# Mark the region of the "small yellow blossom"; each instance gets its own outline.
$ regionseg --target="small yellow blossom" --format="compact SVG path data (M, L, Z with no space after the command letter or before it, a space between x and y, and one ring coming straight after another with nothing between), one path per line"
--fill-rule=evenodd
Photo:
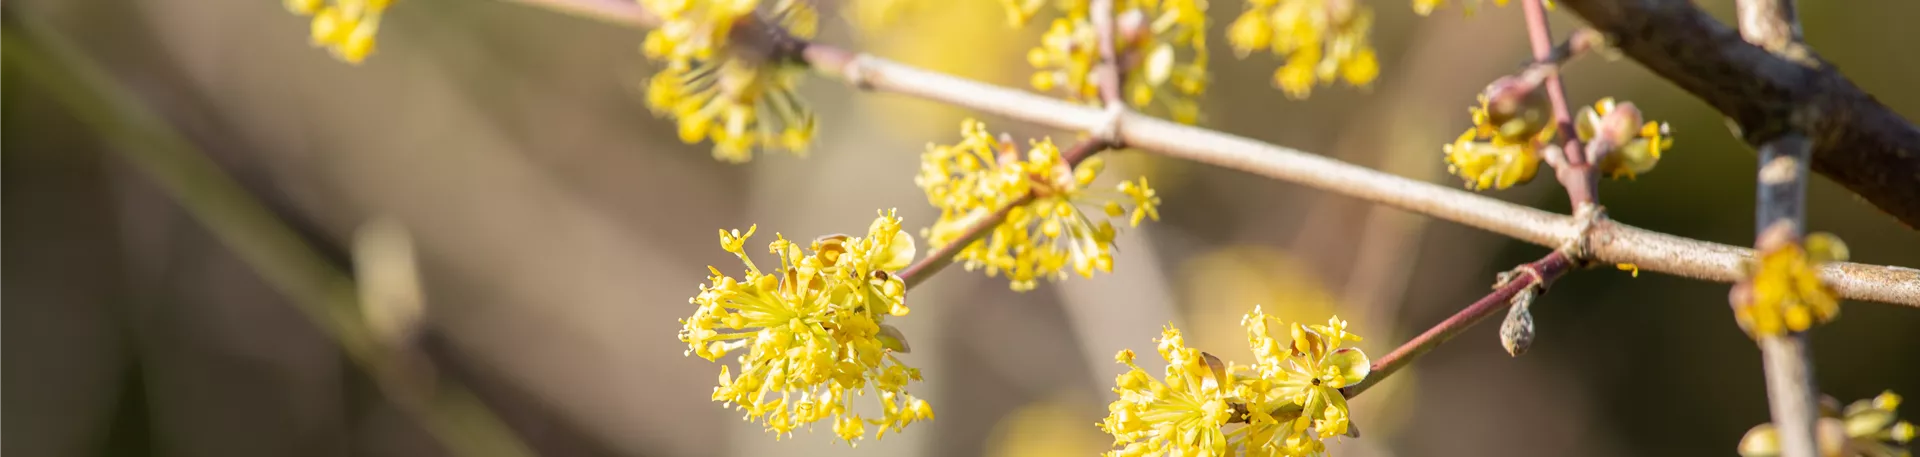
M1311 456L1325 454L1324 440L1350 432L1349 412L1341 388L1361 382L1370 372L1369 360L1358 350L1339 346L1360 339L1346 332L1345 323L1334 317L1327 325L1285 327L1293 334L1275 338L1269 330L1280 323L1257 308L1243 319L1256 360L1253 365L1222 364L1208 355L1186 346L1178 329L1165 328L1157 349L1168 363L1162 382L1133 363L1134 353L1122 350L1115 359L1130 369L1116 378L1115 392L1121 397L1109 405L1109 415L1098 426L1115 437L1115 449L1108 456L1183 455Z
M1348 332L1346 323L1337 317L1330 318L1326 325L1303 325L1297 322L1288 327L1291 334L1275 339L1270 324L1278 324L1278 320L1264 314L1257 308L1242 320L1257 358L1254 368L1260 379L1272 380L1268 394L1274 395L1302 408L1302 413L1290 424L1294 433L1304 432L1311 428L1319 440L1349 433L1350 421L1345 397L1338 389L1360 383L1371 372L1370 360L1358 348L1342 348L1348 342L1359 342L1361 338Z
M1144 217L1157 218L1160 199L1144 179L1118 184L1115 196L1089 188L1103 166L1099 158L1089 158L1076 167L1069 165L1050 139L1033 142L1026 154L993 138L982 123L969 119L962 124L962 141L953 145L930 145L914 182L925 190L930 203L941 211L940 219L922 233L936 249L957 241L974 223L1031 194L1031 200L1010 210L1005 220L960 251L954 258L970 270L984 267L990 277L1005 272L1014 290L1032 290L1039 279L1064 280L1069 269L1085 277L1111 270L1115 229L1110 221L1090 217L1081 205L1097 208L1116 218L1130 211L1122 201L1130 202L1134 226Z
M643 47L650 58L674 62L717 59L727 47L733 28L742 21L749 20L759 4L759 0L638 0L648 11L659 16L662 24L647 34ZM782 1L783 7L791 1ZM792 5L799 8L806 5Z
M385 11L394 0L285 0L284 4L291 12L312 18L310 31L312 43L316 46L326 47L332 55L341 60L353 64L360 63L375 50L375 40Z
M1208 82L1205 32L1207 25L1205 0L1120 0L1115 2L1116 56L1127 65L1122 69L1125 77L1121 95L1129 104L1143 109L1161 105L1176 122L1195 123L1200 115L1196 98L1203 94ZM1041 91L1064 90L1075 101L1094 102L1099 100L1098 84L1092 77L1093 67L1099 62L1098 43L1087 0L1067 0L1060 3L1064 15L1052 22L1040 45L1028 52L1028 61L1038 70L1032 77L1032 86Z
M915 251L911 237L900 228L900 221L891 211L880 214L865 237L837 235L820 238L806 250L778 235L768 248L780 258L778 269L761 272L745 252L745 242L755 231L720 231L722 248L740 258L748 270L741 279L728 276L711 267L710 280L691 301L699 307L691 317L681 320L680 340L688 344L688 353L713 361L740 349L738 376L723 365L712 397L744 411L746 420L759 422L777 435L788 435L797 428L830 419L835 433L849 443L864 437L866 424L879 427L878 437L917 421L933 418L929 404L906 393L906 385L921 378L919 371L904 365L889 348L884 317L906 315L904 281L890 272L910 264ZM871 389L881 401L881 418L869 418L853 411L853 399Z
M1624 176L1630 179L1650 171L1656 166L1664 151L1671 149L1673 140L1669 134L1669 125L1663 122L1647 121L1643 124L1632 122L1629 126L1637 125L1637 129L1623 133L1624 138L1613 149L1598 166L1601 172L1614 179ZM1576 130L1583 142L1591 141L1606 129L1606 117L1617 110L1615 100L1609 97L1602 99L1576 116Z
M1479 98L1481 106L1469 109L1475 125L1452 142L1442 147L1450 172L1465 179L1467 188L1479 190L1488 188L1503 189L1530 181L1537 172L1541 158L1539 147L1553 137L1553 129L1543 127L1551 122L1509 122L1497 124L1489 113L1487 96Z
M1236 417L1232 386L1228 380L1218 378L1199 350L1187 347L1178 329L1167 327L1158 341L1158 351L1167 362L1163 379L1155 379L1133 362L1134 356L1130 350L1122 350L1115 360L1128 366L1129 371L1117 377L1114 391L1121 397L1109 405L1109 415L1097 426L1115 437L1114 445L1123 449L1107 452L1108 456L1182 455L1228 455L1230 442L1223 430Z
M794 91L807 72L801 64L779 60L762 49L734 49L727 46L728 35L737 23L751 19L757 0L644 0L651 10L663 16L663 25L648 34L642 48L648 58L665 63L665 68L647 82L647 103L654 114L677 119L680 139L689 144L712 139L714 157L735 164L749 161L755 149L776 148L804 155L817 126L814 114ZM787 33L800 38L810 38L817 24L816 12L803 0L780 0L775 3L774 15Z
M1752 336L1758 337L1805 331L1815 324L1829 322L1840 312L1838 296L1818 275L1824 263L1846 260L1848 253L1845 244L1829 233L1815 233L1807 236L1804 245L1790 242L1762 249L1757 260L1748 262L1748 290L1743 303L1734 303L1736 321Z
M1912 423L1899 419L1896 410L1902 398L1891 391L1886 391L1871 399L1859 400L1838 411L1832 409L1839 404L1835 402L1824 408L1815 428L1821 456L1905 457L1913 455L1907 446L1914 438L1915 428ZM1781 455L1777 431L1771 423L1755 426L1739 441L1738 450L1743 457L1773 457Z
M1248 0L1247 10L1228 27L1227 35L1238 56L1243 58L1254 50L1267 49L1286 60L1275 73L1273 82L1291 98L1307 98L1315 86L1329 84L1338 79L1352 86L1366 88L1379 75L1379 65L1369 37L1373 16L1371 8L1353 0Z

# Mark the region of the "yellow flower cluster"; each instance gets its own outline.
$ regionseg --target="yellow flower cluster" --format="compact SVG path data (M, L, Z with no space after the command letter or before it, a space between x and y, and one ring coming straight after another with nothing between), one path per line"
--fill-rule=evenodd
M794 92L806 71L799 64L778 59L766 49L735 49L728 46L734 27L752 19L759 0L642 0L649 10L661 16L664 23L646 36L642 50L649 59L665 62L666 66L647 83L647 102L654 114L676 118L681 141L691 144L710 139L714 142L713 156L730 163L748 162L756 148L777 148L803 154L815 131L815 116ZM772 12L783 32L799 38L811 38L817 26L817 12L805 0L777 0Z
M1354 0L1249 0L1247 10L1228 27L1228 40L1242 59L1253 50L1268 49L1287 60L1274 74L1274 83L1291 98L1306 98L1315 86L1329 84L1337 78L1352 86L1367 87L1379 74L1377 58L1369 37L1373 16L1371 8Z
M1735 303L1735 318L1742 328L1755 337L1780 335L1784 333L1805 331L1815 324L1829 322L1840 312L1837 294L1819 278L1819 270L1826 262L1847 260L1848 248L1838 237L1825 233L1815 233L1805 236L1804 244L1786 243L1762 248L1757 261L1750 261L1747 266L1750 288L1745 295L1745 303Z
M1612 150L1598 166L1601 172L1612 178L1617 179L1624 176L1630 179L1652 170L1657 164L1663 152L1672 148L1672 139L1669 135L1669 126L1663 122L1647 121L1643 124L1633 121L1638 119L1637 110L1631 110L1626 126L1637 126L1636 130L1627 133L1630 137L1615 145ZM1580 141L1590 142L1605 129L1608 116L1618 111L1615 100L1609 97L1601 99L1591 107L1585 108L1577 115L1575 125Z
M1070 165L1050 139L1034 142L1024 156L1011 144L1005 144L992 137L982 123L969 119L962 124L962 141L953 145L930 145L914 182L925 190L930 203L941 211L940 219L922 233L936 249L958 241L973 224L1030 195L1033 199L1010 210L1005 220L961 250L954 258L970 270L984 267L990 277L1005 271L1014 290L1025 291L1036 287L1038 278L1065 279L1068 268L1088 278L1096 271L1111 272L1115 229L1109 221L1090 218L1079 205L1096 203L1108 216L1117 217L1131 212L1131 223L1136 226L1144 218L1158 219L1159 197L1143 178L1118 184L1118 194L1100 203L1090 186L1103 166L1098 158L1089 158L1076 167Z
M1836 403L1828 397L1822 406L1822 416L1816 426L1821 456L1908 457L1912 455L1907 445L1913 441L1916 429L1912 423L1898 419L1896 410L1903 398L1891 391L1886 391L1871 399L1857 401L1839 411ZM1773 457L1781 455L1777 431L1771 423L1755 426L1740 441L1738 451L1744 457Z
M733 377L723 365L712 399L732 404L746 413L746 420L760 422L777 435L790 435L797 427L831 419L834 433L850 442L864 437L866 424L880 426L878 437L934 415L927 403L906 393L906 385L921 378L919 371L904 365L893 353L905 349L896 331L882 323L886 316L906 316L904 281L890 272L908 265L915 254L913 241L890 210L874 221L865 237L838 235L823 237L804 250L779 235L768 248L780 257L779 269L762 272L746 254L743 246L754 231L720 231L722 248L738 256L748 269L739 280L711 268L710 282L690 301L699 307L691 317L681 320L680 340L690 345L688 352L713 361L738 349L739 374ZM853 398L871 388L880 397L882 417L873 420L853 411Z
M332 55L343 61L354 64L360 63L375 50L375 40L384 12L394 0L285 0L285 6L294 13L312 17L311 28L311 38L314 45L327 47Z
M1198 121L1199 109L1196 99L1204 93L1208 80L1205 32L1207 25L1205 0L1120 0L1115 2L1116 55L1126 76L1122 94L1130 104L1143 109L1159 105L1177 122L1190 123ZM1100 59L1097 38L1087 0L1070 0L1060 3L1064 16L1053 21L1038 47L1029 50L1028 60L1037 70L1030 81L1036 89L1044 91L1063 89L1076 101L1097 101L1099 89L1091 74ZM1033 14L1018 3L1008 3L1016 22L1023 22Z
M1503 189L1530 181L1537 172L1541 156L1538 148L1553 137L1552 122L1520 119L1496 119L1488 105L1488 97L1483 95L1479 98L1481 106L1469 109L1475 125L1457 138L1455 142L1442 146L1450 172L1465 179L1466 188L1478 190L1490 188Z
M1115 449L1108 456L1185 455L1311 456L1325 453L1324 440L1350 432L1350 419L1344 395L1338 389L1361 382L1370 372L1370 362L1360 350L1340 346L1360 339L1346 331L1344 322L1332 317L1327 325L1290 325L1290 334L1276 340L1269 330L1280 322L1256 309L1243 319L1256 360L1251 366L1221 365L1217 359L1186 346L1178 329L1168 327L1159 340L1158 352L1169 362L1162 381L1155 379L1134 363L1134 353L1122 350L1115 358L1130 370L1116 378L1115 392L1121 397L1109 405L1109 414L1098 426L1115 437ZM1225 429L1233 424L1241 424L1229 432Z

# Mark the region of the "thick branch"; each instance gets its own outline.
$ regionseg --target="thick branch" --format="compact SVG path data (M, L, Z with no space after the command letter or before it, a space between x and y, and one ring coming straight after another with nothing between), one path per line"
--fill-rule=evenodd
M1920 129L1854 85L1831 65L1811 56L1793 60L1754 45L1689 2L1658 0L1563 0L1564 4L1596 28L1610 34L1624 54L1708 103L1737 123L1744 141L1756 146L1790 131L1804 132L1813 142L1811 169L1834 180L1911 227L1920 227L1920 155Z
M1448 187L1399 177L1302 151L1128 112L1121 115L1120 140L1131 148L1206 163L1312 187L1468 225L1535 244L1557 248L1582 237L1579 220ZM1098 131L1115 119L1099 109L908 66L824 45L805 46L802 58L818 72L864 89L907 95L1044 126L1075 131ZM1684 238L1601 220L1588 229L1585 243L1594 260L1609 263L1634 263L1644 270L1727 283L1740 280L1742 262L1753 257L1750 249ZM1920 307L1920 269L1837 262L1826 265L1821 274L1843 298ZM513 0L535 5L580 2L585 6L568 8L595 18L640 27L648 23L631 19L638 4L605 0Z
M1797 19L1793 0L1737 0L1737 6L1740 32L1745 40L1757 46L1777 52L1801 41L1801 31Z

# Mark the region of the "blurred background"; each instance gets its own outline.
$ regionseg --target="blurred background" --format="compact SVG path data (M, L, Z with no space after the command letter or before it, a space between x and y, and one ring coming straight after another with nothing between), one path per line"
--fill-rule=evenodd
M95 63L119 89L119 106L154 113L152 125L186 140L169 161L126 160L167 141L89 127L89 117L40 85L7 59L0 168L4 242L4 454L16 456L449 456L437 433L471 443L519 442L545 456L730 456L763 455L1008 456L1095 455L1111 440L1094 426L1112 399L1113 352L1132 347L1153 370L1152 340L1169 322L1188 332L1190 345L1246 361L1240 316L1257 304L1289 321L1345 317L1376 357L1484 294L1496 273L1548 251L1456 225L1247 174L1125 152L1110 154L1109 179L1146 174L1165 199L1162 221L1122 233L1115 274L1011 293L1002 279L951 269L912 293L913 314L893 320L913 342L905 361L928 374L913 393L931 400L939 418L849 449L822 430L778 440L708 398L720 367L693 356L673 337L708 264L735 270L713 231L755 225L796 238L864 230L877 208L899 208L909 227L925 227L935 216L911 178L927 142L953 143L966 112L904 97L861 93L815 77L802 91L824 119L811 158L769 153L744 166L719 163L647 111L639 87L652 69L637 51L642 32L494 0L402 0L388 12L377 55L355 68L307 46L307 22L273 1L8 0L2 7L9 32L31 29L70 44L59 57ZM1539 335L1530 353L1509 358L1490 323L1469 331L1353 403L1363 437L1337 443L1335 456L1729 455L1746 429L1767 419L1758 353L1726 311L1726 285L1601 268L1563 278L1534 308ZM1265 54L1236 61L1220 34L1243 5L1223 0L1212 4L1214 83L1204 103L1204 125L1452 187L1438 149L1465 128L1476 91L1527 60L1518 6L1462 15L1457 5L1421 19L1405 1L1372 1L1384 74L1368 91L1323 86L1306 101L1289 101L1268 82L1279 61ZM1615 95L1672 124L1677 145L1653 174L1602 185L1613 218L1653 230L1737 245L1751 244L1754 158L1713 110L1628 61L1575 63L1566 83L1576 104ZM938 70L1023 88L1031 71L1023 57L1043 27L1008 33L997 1L936 2L880 33L855 33L845 20L825 19L823 39ZM1802 2L1808 41L1862 87L1910 119L1920 119L1920 61L1907 52L1920 38L1920 2ZM1845 403L1887 390L1920 394L1920 310L1847 302L1841 319L1815 333L1819 386ZM1845 238L1858 262L1920 267L1920 235L1821 178L1810 186L1810 226ZM186 198L153 180L154 165L206 159L269 208L268 218L226 217L220 229L187 208L237 209L221 186L187 185ZM505 437L443 432L419 422L421 404L401 399L427 385L460 422L499 417ZM315 251L290 270L260 270L249 252L232 239L289 234ZM1491 196L1565 213L1564 194L1546 172L1531 184ZM380 308L327 314L355 267ZM988 127L1026 138L1072 136L987 117ZM372 365L359 341L399 348ZM1725 21L1731 1L1699 1ZM321 287L281 287L308 272ZM1578 21L1559 11L1554 27L1563 34ZM419 291L405 276L417 264Z

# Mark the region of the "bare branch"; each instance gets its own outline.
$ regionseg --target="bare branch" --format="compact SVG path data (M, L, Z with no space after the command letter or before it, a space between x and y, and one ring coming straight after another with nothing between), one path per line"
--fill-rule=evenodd
M1126 128L1119 132L1123 144L1136 149L1204 163L1304 185L1467 225L1535 244L1557 248L1583 238L1580 220L1452 188L1400 177L1302 151L1264 143L1251 139L1127 112L1120 115ZM907 95L1044 126L1075 131L1096 131L1116 120L1112 115L1095 108L930 71L815 43L802 48L802 59L822 75L838 78L862 89ZM1698 279L1729 283L1740 279L1742 262L1752 257L1753 250L1659 233L1601 219L1585 232L1585 245L1597 262L1637 264L1641 269ZM1920 269L1836 262L1826 265L1821 274L1843 298L1920 307ZM624 10L640 8L637 4L604 0L511 0L537 5L584 1L589 7L571 8L567 11L592 11L591 17L634 26L646 25ZM1916 196L1916 215L1920 217L1920 196Z
M1562 252L1556 251L1539 260L1523 265L1503 277L1493 292L1425 331L1374 362L1371 372L1363 382L1342 389L1342 393L1350 398L1358 395L1436 347L1486 319L1512 306L1515 297L1530 289L1541 290L1572 269L1574 262Z
M1563 0L1563 4L1614 39L1618 48L1627 56L1716 108L1736 123L1744 140L1755 147L1790 131L1801 131L1813 141L1810 169L1835 181L1911 227L1920 227L1920 165L1920 129L1854 85L1834 67L1809 54L1800 60L1775 54L1754 45L1689 2L1656 0Z
M1813 374L1813 362L1808 348L1809 336L1799 331L1779 335L1761 335L1757 344L1762 353L1772 422L1778 430L1782 456L1790 457L1814 457L1819 455L1817 402L1819 394ZM1805 223L1805 196L1808 165L1812 144L1797 128L1790 128L1786 134L1767 140L1758 147L1759 160L1756 190L1756 249L1765 246L1767 236L1783 236L1793 240L1803 240ZM1793 0L1738 0L1740 34L1748 42L1789 60L1816 65L1801 42L1799 26L1794 14Z
M1556 178L1562 183L1576 212L1589 210L1598 204L1598 175L1593 165L1588 163L1582 144L1573 126L1573 117L1561 79L1556 71L1549 75L1545 85L1553 108L1558 138L1563 143L1557 152L1563 158L1549 162L1555 164ZM1549 62L1555 59L1554 45L1542 0L1522 0L1522 5L1532 52L1537 62Z
M1121 66L1117 50L1119 37L1116 31L1114 4L1113 0L1091 0L1089 13L1095 32L1100 61L1096 65L1094 71L1097 86L1104 105L1109 109L1124 109L1125 102L1122 96L1122 89L1125 75Z
M1779 431L1782 454L1787 457L1814 457L1819 455L1816 435L1818 391L1813 376L1813 363L1807 348L1808 336L1797 331L1781 335L1761 335L1758 342L1763 358L1773 423ZM1804 234L1807 159L1811 146L1808 139L1797 133L1790 133L1762 144L1759 150L1760 161L1756 190L1756 248L1766 245L1768 237L1801 240Z

